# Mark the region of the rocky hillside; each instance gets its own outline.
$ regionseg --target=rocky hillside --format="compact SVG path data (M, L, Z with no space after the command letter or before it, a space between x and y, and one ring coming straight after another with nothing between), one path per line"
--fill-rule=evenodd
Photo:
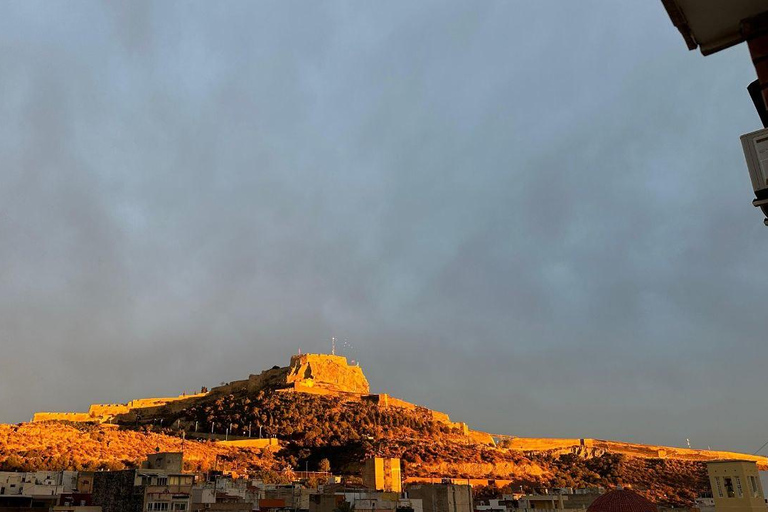
M185 469L189 471L207 471L217 465L237 474L269 474L276 478L285 467L267 450L234 447L211 443L191 441L142 428L137 431L92 424L57 422L16 424L12 425L0 424L0 471L65 470L91 471L102 470L115 470L138 467L148 454L158 451L184 451Z
M35 417L42 421L31 425L5 426L0 431L0 465L7 467L52 468L108 468L130 466L156 448L178 450L183 440L191 470L208 467L218 455L220 468L237 472L257 472L275 480L287 476L280 471L307 467L316 468L321 460L328 458L335 473L359 474L361 462L370 455L402 457L406 478L451 477L504 486L525 487L531 490L556 486L632 486L657 501L678 506L690 505L697 494L707 489L703 461L740 455L582 439L525 439L508 437L498 444L492 435L470 430L466 424L452 421L447 415L384 395L371 395L363 372L340 356L306 355L292 357L290 367L279 367L192 396L140 400L125 404L96 404L86 413L49 413ZM238 447L260 432L265 437L276 437L280 445L268 450ZM75 422L46 421L65 419L75 418ZM767 459L756 457L764 467ZM218 442L226 435L229 444Z

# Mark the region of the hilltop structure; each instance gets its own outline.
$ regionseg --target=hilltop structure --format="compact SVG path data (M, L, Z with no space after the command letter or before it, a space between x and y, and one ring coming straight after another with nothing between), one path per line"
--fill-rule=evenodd
M733 453L625 443L586 438L559 439L535 438L523 438L505 435L499 435L473 430L465 422L455 422L445 413L429 409L385 394L371 394L369 383L360 366L351 364L343 356L323 354L298 354L291 357L289 366L275 367L250 376L246 379L231 382L202 393L162 398L137 399L123 404L92 404L87 412L39 412L34 415L33 422L58 421L96 423L112 423L132 426L165 421L179 417L184 411L232 396L255 396L263 392L311 394L333 397L348 402L366 402L382 409L395 408L413 412L446 426L457 442L463 445L480 445L499 448L503 450L531 454L536 453L553 455L573 454L583 458L597 457L605 453L615 453L642 459L669 459L697 461L737 459L754 461L761 468L768 468L765 457ZM277 446L277 440L257 439L226 440L228 436L220 440L238 446L265 448ZM191 433L198 433L196 423L185 426ZM217 439L212 430L210 438Z
M105 423L122 420L130 421L142 416L147 417L165 407L182 409L198 399L242 391L254 393L267 389L283 392L300 392L331 395L348 395L352 398L359 398L370 393L368 381L359 366L349 364L346 358L342 356L321 354L299 354L291 357L289 367L275 367L243 380L235 381L213 388L210 391L191 395L186 394L170 397L137 399L126 403L92 404L87 412L38 412L34 414L33 422L49 421L62 421L100 423Z

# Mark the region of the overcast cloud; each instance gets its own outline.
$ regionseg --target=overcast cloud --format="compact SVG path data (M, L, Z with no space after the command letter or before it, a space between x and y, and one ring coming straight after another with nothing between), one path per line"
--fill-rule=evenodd
M362 364L373 388L435 408L483 430L526 436L596 437L641 442L754 451L765 441L767 233L755 208L738 136L760 126L744 87L755 78L746 48L738 47L707 58L688 50L658 1L506 1L476 2L236 2L4 3L0 26L0 422L25 421L37 410L84 410L88 404L175 393L240 378L287 361L295 351L330 351L330 336L349 341L343 353Z

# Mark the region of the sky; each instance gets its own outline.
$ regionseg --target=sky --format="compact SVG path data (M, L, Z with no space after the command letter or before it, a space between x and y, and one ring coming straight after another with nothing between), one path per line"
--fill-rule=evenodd
M329 352L335 335L342 354L361 364L373 389L440 410L480 430L522 436L599 438L753 452L765 442L768 273L764 272L768 233L756 208L738 137L761 126L745 88L756 77L744 45L707 57L689 51L658 1L489 1L479 2L41 2L5 2L0 25L0 422L21 422L40 410L86 410L89 404L170 395L247 377L304 352Z

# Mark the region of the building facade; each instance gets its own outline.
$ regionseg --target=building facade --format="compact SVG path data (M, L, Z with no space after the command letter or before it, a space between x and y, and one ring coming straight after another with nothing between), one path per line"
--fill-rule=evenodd
M96 472L93 476L93 504L102 507L103 512L185 512L191 510L191 496L195 475L182 473L183 457L182 453L158 453L149 456L141 469L105 472Z
M399 493L402 492L401 463L399 458L388 458L377 457L366 459L363 470L363 483L365 487L374 490Z
M423 512L473 512L473 506L472 489L470 485L461 485L450 483L444 483L440 484L420 484L408 486L408 496L413 499L421 500Z
M756 463L752 461L729 460L731 461L713 461L706 464L716 512L765 512L766 508L765 498L762 487Z

